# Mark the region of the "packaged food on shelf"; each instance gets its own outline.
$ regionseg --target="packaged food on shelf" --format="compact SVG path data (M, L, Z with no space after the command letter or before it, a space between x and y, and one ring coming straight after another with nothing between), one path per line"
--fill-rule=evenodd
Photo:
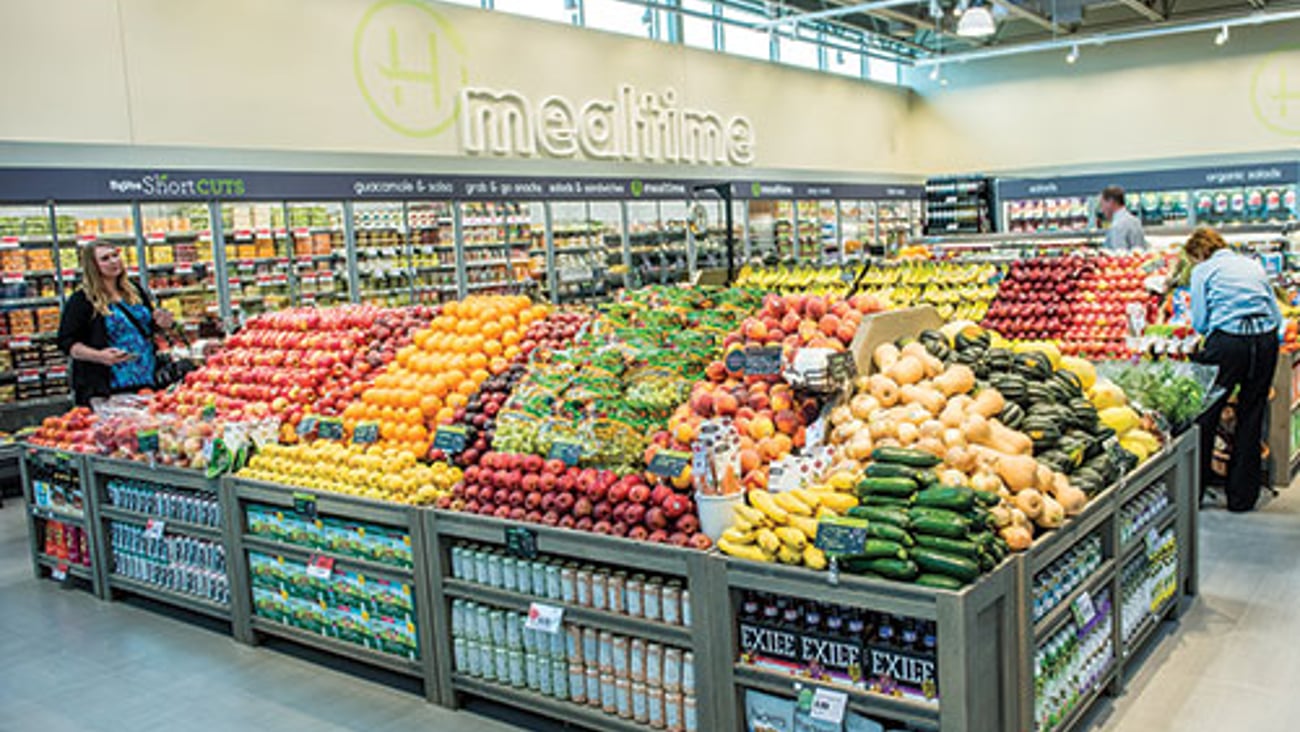
M413 567L412 543L409 533L400 529L359 521L328 517L309 520L293 511L267 505L254 503L246 505L247 529L249 534L307 549L317 549L401 568Z
M1057 631L1036 647L1033 663L1034 673L1034 728L1046 732L1057 729L1070 715L1105 683L1109 674L1114 668L1117 656L1112 637L1114 614L1109 590L1104 590L1084 604L1089 607L1080 610Z
M88 535L82 527L61 521L50 520L40 522L41 537L40 542L41 552L44 556L54 560L60 560L69 564L84 567L91 567L91 558Z
M226 606L230 603L230 591L224 546L221 542L166 533L159 537L149 536L146 527L132 523L109 521L109 544L113 559L112 573L159 587L168 591L191 595Z

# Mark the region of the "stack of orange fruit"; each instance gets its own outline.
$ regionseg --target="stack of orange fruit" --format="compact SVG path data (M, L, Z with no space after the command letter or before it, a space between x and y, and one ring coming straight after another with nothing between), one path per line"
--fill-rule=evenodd
M359 422L377 422L381 443L421 456L428 454L437 425L450 423L454 415L490 376L504 372L520 352L519 344L529 325L548 316L549 306L533 304L524 296L474 296L464 300L446 303L427 329L415 333L412 343L398 351L394 362L343 412L344 426L349 436Z

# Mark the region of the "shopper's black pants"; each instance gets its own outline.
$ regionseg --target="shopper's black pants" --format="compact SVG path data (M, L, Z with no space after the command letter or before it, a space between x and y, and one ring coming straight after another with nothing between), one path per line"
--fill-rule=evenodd
M1261 444L1264 424L1268 411L1268 396L1278 358L1278 342L1276 333L1270 332L1254 335L1232 335L1216 330L1205 340L1205 346L1195 360L1219 366L1216 384L1224 389L1225 395L1202 414L1198 421L1201 431L1201 480L1204 487L1212 474L1210 469L1216 432L1227 398L1239 387L1236 407L1236 430L1227 474L1226 491L1229 511L1248 511L1254 508L1263 483Z

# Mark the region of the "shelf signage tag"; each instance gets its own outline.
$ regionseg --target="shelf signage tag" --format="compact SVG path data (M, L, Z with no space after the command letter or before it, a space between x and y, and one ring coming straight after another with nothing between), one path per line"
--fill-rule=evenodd
M1075 621L1079 628L1080 632L1090 625L1095 617L1096 613L1094 605L1089 593L1085 592L1077 597L1070 607Z
M744 373L746 370L746 355L744 349L736 348L726 353L724 360L724 364L727 371L731 373Z
M51 578L57 581L64 582L68 579L69 574L68 571L68 565L65 563L59 563L51 571Z
M343 439L344 431L342 421L336 418L323 418L317 423L318 437L321 439L333 440L337 441Z
M749 347L745 354L745 374L753 376L773 376L781 374L782 358L782 347Z
M317 418L311 414L303 417L296 427L296 432L299 437L305 437L309 435L316 429L317 423Z
M829 556L852 555L861 553L868 537L868 521L844 517L825 517L818 522L814 545Z
M530 604L528 613L525 623L525 628L532 631L553 635L561 631L564 608L540 603L534 602Z
M850 351L832 354L827 357L827 367L831 381L840 384L850 381L856 376L857 370L853 355Z
M647 468L650 472L665 478L674 479L680 478L692 461L692 455L686 452L667 450L660 450L653 456Z
M306 227L295 227L293 230L293 234L300 237L309 235L309 229Z
M0 249L15 249L19 247L19 237L15 236L5 236L0 238Z
M825 722L835 725L842 724L847 706L848 696L846 692L823 688L817 688L814 693L811 704L810 714L811 720Z
M580 443L564 440L554 441L548 454L548 458L553 460L557 459L563 462L567 467L572 467L577 465L582 455L583 449Z
M319 555L313 555L309 561L306 570L306 574L310 577L317 579L325 580L330 578L333 571L335 560L331 557Z
M136 435L137 447L138 452L147 455L157 453L160 447L159 440L159 433L157 429L147 429L137 431Z
M143 535L146 539L157 540L162 538L165 530L165 521L158 519L149 519Z
M174 270L175 274L180 275L188 275L193 274L194 271L193 264L188 262L181 263L176 263Z
M505 531L505 541L507 552L513 556L531 560L536 558L538 554L536 530L522 526L506 526Z
M28 348L32 345L30 339L24 338L12 338L9 343L10 348Z
M353 432L352 440L353 444L364 445L373 444L377 442L379 438L380 428L379 423L371 421L358 423Z
M293 499L293 508L295 512L306 516L313 519L317 514L316 497L310 493L298 492L294 492L292 497Z
M468 435L467 430L464 426L456 425L444 425L438 427L435 433L434 448L442 451L448 455L455 455L465 450Z
M25 275L21 272L6 272L0 275L0 282L7 284L22 284L25 280Z
M147 233L145 238L149 242L153 243L165 241L166 237L165 233L159 232Z
M1161 543L1159 533L1154 527L1148 530L1145 538L1146 552L1148 558L1154 557L1159 551Z

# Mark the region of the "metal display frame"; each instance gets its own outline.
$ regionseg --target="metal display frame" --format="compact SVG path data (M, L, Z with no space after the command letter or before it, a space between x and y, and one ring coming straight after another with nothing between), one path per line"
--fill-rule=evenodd
M23 508L28 528L29 547L35 579L50 577L62 566L66 568L66 578L76 578L89 583L91 595L105 599L103 558L98 549L96 537L99 518L97 501L89 485L87 464L83 454L24 445L19 460L24 502ZM36 506L30 467L32 463L56 464L76 471L83 498L83 508L81 517L63 512L58 512ZM65 563L44 553L40 541L41 534L37 525L37 520L51 520L78 525L87 535L87 544L91 553L91 562L89 567Z
M234 637L247 645L259 645L265 637L275 637L422 681L425 698L433 703L439 700L438 674L439 661L434 652L436 638L445 626L435 621L431 611L429 552L421 510L414 507L325 492L313 491L227 476L222 479L220 490L226 506L227 532L233 544L227 562L232 578L232 602L234 609ZM258 617L254 613L252 602L252 585L247 553L250 549L283 556L293 556L307 561L316 556L332 558L335 567L350 567L365 573L410 584L415 603L415 619L419 660L409 660ZM410 569L348 556L344 554L271 540L248 533L244 505L252 500L294 511L295 495L305 493L313 495L317 515L362 521L406 532L410 539L413 564Z

